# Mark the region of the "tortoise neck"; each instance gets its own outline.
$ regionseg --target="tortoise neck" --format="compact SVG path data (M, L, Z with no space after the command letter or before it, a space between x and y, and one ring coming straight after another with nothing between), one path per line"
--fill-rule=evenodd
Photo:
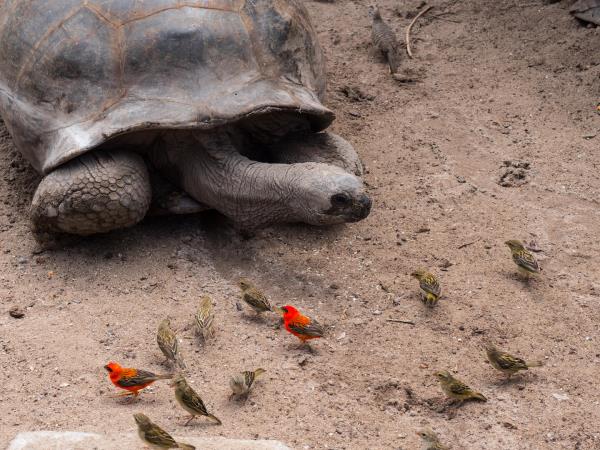
M293 177L290 173L290 166L283 164L271 164L254 161L242 156L225 133L213 132L209 133L192 132L180 135L179 133L163 137L166 142L153 150L151 159L155 165L194 199L215 209L233 220L241 228L254 228L273 222L296 221L288 200L293 197Z

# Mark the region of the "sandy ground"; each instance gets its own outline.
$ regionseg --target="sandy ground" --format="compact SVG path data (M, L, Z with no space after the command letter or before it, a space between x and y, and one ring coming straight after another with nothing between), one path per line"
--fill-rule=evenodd
M59 250L34 255L35 242L28 228L27 207L39 178L14 151L5 132L0 139L0 268L0 354L3 413L0 417L0 446L21 430L134 431L132 412L144 411L171 432L249 438L276 438L297 449L415 449L420 444L414 430L430 425L455 449L600 449L600 358L599 209L598 150L599 142L600 28L585 28L567 14L570 1L554 3L482 0L439 2L414 28L416 59L403 63L422 77L417 84L403 85L393 80L371 49L367 2L337 1L333 3L306 2L328 58L329 84L328 103L339 115L333 129L349 139L359 150L369 171L365 178L375 202L371 216L361 223L329 229L285 225L268 229L245 241L215 214L148 220L135 228L98 237L77 240ZM193 385L224 424L220 427L202 423L183 428L184 416L166 383L158 383L135 403L118 402L101 366L110 360L159 372L167 370L155 343L156 326L168 314L178 329ZM272 326L275 318L258 321L236 309L239 293L235 283L240 275L251 277L277 303L292 303L330 326L328 338L314 344L315 354L294 349L295 339ZM486 361L480 344L485 337L526 358L546 360L546 365L506 384ZM433 371L448 368L489 397L489 401L438 411L444 401ZM544 275L527 286L516 278L505 239L535 240ZM192 318L201 293L215 298L218 324L217 338L207 347L194 338ZM416 283L408 274L419 265L430 268L440 275L445 294L438 307L430 312L419 302ZM228 402L228 378L233 372L260 366L268 370L246 403ZM418 2L380 1L381 12L401 35ZM504 160L530 163L513 183ZM25 309L25 318L13 319L7 312L15 304ZM345 96L346 87L357 88L365 94L357 100ZM388 322L388 317L413 320L415 326Z

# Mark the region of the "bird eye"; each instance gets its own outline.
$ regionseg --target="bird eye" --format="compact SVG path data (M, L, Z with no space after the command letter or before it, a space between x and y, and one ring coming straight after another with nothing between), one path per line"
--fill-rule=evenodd
M331 201L332 205L337 206L346 206L350 203L350 199L347 195L343 194L336 194L331 197Z

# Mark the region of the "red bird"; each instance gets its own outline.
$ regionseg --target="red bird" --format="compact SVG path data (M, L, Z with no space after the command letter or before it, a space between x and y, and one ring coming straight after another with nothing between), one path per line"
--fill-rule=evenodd
M287 331L296 336L301 340L303 344L308 340L322 337L324 334L324 329L317 321L301 314L294 306L287 305L280 308L279 309L282 314L285 327Z
M148 371L140 370L133 368L127 368L121 367L117 362L110 362L103 367L109 372L109 377L112 383L118 388L127 390L128 392L118 394L119 396L132 395L136 396L139 395L139 391L157 380L164 379L169 379L174 376L170 374L164 375L158 375Z

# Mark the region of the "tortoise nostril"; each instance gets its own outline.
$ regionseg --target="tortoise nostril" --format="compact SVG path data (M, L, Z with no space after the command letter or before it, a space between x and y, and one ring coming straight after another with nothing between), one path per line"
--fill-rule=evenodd
M363 195L359 200L359 202L362 207L362 208L364 215L363 217L367 217L369 214L372 206L372 202L371 198L366 195Z
M357 205L354 212L355 217L359 220L366 218L370 213L372 205L372 200L368 196L363 194L358 200Z
M370 210L371 206L372 206L372 202L371 198L366 195L364 195L359 199L359 203L364 207Z

